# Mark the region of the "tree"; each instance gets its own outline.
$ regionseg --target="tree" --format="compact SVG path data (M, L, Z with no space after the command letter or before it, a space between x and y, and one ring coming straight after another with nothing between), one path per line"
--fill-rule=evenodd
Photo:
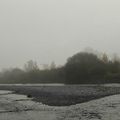
M83 83L90 82L90 79L93 79L99 77L99 79L102 75L103 77L106 71L104 62L101 60L95 55L91 53L80 52L82 53L78 53L73 56L69 58L65 66L66 80L67 83Z
M38 63L32 60L31 60L27 62L24 66L25 71L28 72L36 70L39 70L39 68L37 64Z
M108 63L109 61L108 57L106 53L104 53L102 57L102 61L105 63Z

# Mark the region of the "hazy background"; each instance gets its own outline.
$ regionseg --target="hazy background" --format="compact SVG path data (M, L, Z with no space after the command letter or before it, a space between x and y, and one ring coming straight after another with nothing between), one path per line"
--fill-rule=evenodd
M105 52L112 53L116 52L116 53L120 54L120 12L120 0L0 0L0 68L13 67L17 66L20 67L27 61L31 59L36 60L40 64L51 63L51 61L55 61L57 65L64 64L67 58L75 53L80 51L89 46L93 48Z

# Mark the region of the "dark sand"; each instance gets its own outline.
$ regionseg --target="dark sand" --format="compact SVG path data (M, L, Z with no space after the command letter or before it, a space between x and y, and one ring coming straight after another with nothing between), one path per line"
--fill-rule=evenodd
M99 85L93 86L84 86L76 85L58 86L9 86L1 85L0 88L0 90L8 90L13 91L18 94L23 94L29 96L27 97L32 97L34 101L41 102L44 104L54 106L63 106L74 105L80 103L86 102L91 100L93 99L97 99L103 97L112 95L116 94L120 94L120 87L113 87L97 86Z

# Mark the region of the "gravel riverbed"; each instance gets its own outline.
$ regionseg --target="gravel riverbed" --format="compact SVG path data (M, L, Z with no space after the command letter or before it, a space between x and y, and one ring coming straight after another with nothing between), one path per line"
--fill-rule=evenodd
M26 95L31 98L35 101L48 105L53 106L66 106L73 105L89 101L95 99L101 98L107 96L113 95L120 94L120 85L115 86L113 85L65 85L61 86L57 85L53 86L43 86L45 85L40 86L28 85L30 86L24 85L25 86L19 85L0 85L0 90L8 90L13 91L17 94L22 94Z

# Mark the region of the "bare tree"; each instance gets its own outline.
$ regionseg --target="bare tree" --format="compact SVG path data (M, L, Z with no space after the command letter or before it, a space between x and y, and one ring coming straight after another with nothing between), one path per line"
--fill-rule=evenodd
M30 72L28 71L38 70L39 68L36 61L30 60L24 65L24 67L25 71Z

